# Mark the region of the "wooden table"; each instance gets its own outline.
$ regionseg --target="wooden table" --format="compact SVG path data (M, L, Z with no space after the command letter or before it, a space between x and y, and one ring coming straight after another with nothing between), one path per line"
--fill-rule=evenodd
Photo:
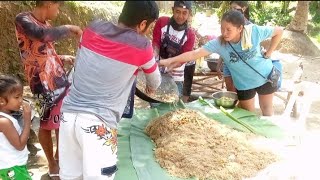
M217 72L213 72L209 70L200 70L202 71L195 72L194 75L192 87L192 92L200 92L213 93L219 91L221 91L224 87L224 80L223 78L221 79L218 78L218 74Z

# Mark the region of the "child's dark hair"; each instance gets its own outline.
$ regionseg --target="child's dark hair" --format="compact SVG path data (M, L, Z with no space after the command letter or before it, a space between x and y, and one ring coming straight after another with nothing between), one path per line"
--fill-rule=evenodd
M0 97L2 97L6 99L7 101L7 96L15 92L20 91L23 89L23 86L20 80L17 78L13 76L8 75L4 75L0 74Z
M159 17L159 9L155 1L126 1L123 8L118 20L118 22L122 23L128 27L129 27L133 28L139 24L144 20L147 20L147 27Z
M236 4L241 7L241 8L246 7L246 9L243 13L245 18L248 20L250 20L249 10L249 6L248 1L230 1L230 5L234 3L235 4Z
M64 1L36 1L36 7L41 7L42 6L47 2L55 3L59 3L61 5L65 4L64 3Z
M240 12L236 10L230 10L226 12L225 12L222 17L221 22L221 24L223 20L224 21L230 23L234 26L236 27L240 27L245 25L245 22L244 15ZM226 43L223 38L221 34L220 38L221 44L223 45L227 44Z

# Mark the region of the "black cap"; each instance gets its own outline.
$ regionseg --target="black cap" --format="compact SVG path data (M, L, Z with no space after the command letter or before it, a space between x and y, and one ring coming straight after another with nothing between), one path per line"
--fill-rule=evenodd
M179 7L191 10L191 5L192 5L191 1L174 1L174 7Z

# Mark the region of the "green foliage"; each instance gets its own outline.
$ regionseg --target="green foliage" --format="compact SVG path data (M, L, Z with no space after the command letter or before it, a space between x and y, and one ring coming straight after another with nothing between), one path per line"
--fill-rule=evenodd
M269 22L270 22L274 25L285 26L290 23L291 19L293 18L291 14L290 15L290 11L289 7L290 3L289 1L272 2L274 1L249 1L249 3L250 21L254 22L256 24L261 25L265 25ZM220 20L222 16L230 8L229 1L223 1L217 13L217 17L218 16Z
M316 23L320 23L320 1L312 1L311 3L310 1L309 7L309 11L312 17L312 22Z
M320 42L320 34L316 36L316 39L319 44Z
M320 23L310 22L308 24L307 30L307 34L312 37L316 39L318 43L319 42L320 44Z
M196 9L197 12L203 12L208 9L215 9L220 7L223 2L224 1L194 1L194 5Z
M290 1L281 1L281 7L282 5L281 9L281 13L286 13L284 14L288 13Z
M308 34L311 36L315 36L320 35L320 23L312 23L312 22L308 24L308 29L307 27L308 31Z
M73 1L66 1L64 5L64 6L68 6L71 10L73 10L77 11L77 9L79 5L78 6L77 2Z
M262 9L257 8L256 4L255 4L251 2L249 3L250 11L250 20L256 24L261 25L266 25L270 21L273 25L284 26L288 25L292 19L292 15L290 15L288 10L283 10L288 8L288 4L284 3L282 5L282 8L279 7L280 3L271 3L269 2L264 4ZM284 5L285 8L283 8Z
M124 5L125 1L111 1L110 3L117 7L121 7L121 10Z
M319 44L320 42L320 1L311 1L309 5L309 12L312 17L311 22L308 23L308 27L307 30L308 35L316 39Z
M219 21L221 19L222 15L230 9L230 6L229 1L223 1L223 2L217 12L217 17L218 15Z
M32 7L35 6L36 2L37 1L19 1L21 2L17 2L23 4L24 6L28 6Z

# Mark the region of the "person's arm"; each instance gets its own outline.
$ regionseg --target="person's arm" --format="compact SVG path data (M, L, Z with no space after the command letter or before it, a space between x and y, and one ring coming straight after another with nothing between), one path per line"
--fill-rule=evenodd
M154 57L157 57L159 54L160 47L161 41L161 23L162 19L159 18L156 22L154 27L153 32L152 44L154 51Z
M272 53L276 48L279 43L280 43L283 32L282 28L278 27L275 27L273 32L269 48L268 48L264 54L265 59L266 58L270 58Z
M151 94L155 93L156 89L160 86L161 82L161 75L157 64L154 58L151 59L151 60L142 66L142 69L145 75L146 79L146 90L145 90L147 94ZM152 64L154 65L151 65Z
M32 40L37 40L43 42L51 42L69 36L70 34L74 34L80 37L82 33L82 31L80 27L73 25L64 25L56 27L46 28L44 28L38 25L31 21L29 17L26 15L18 15L15 20L15 22L17 29L22 31Z
M31 109L29 104L25 103L23 105L23 116L24 124L22 132L20 136L19 135L13 124L9 119L5 118L0 118L0 132L2 132L8 140L12 146L16 148L17 150L22 151L25 147L27 143L27 141L29 137L31 122Z
M160 49L156 46L153 46L153 54L155 58L159 56ZM158 60L157 58L156 61Z
M160 86L161 82L161 77L157 62L156 61L153 55L153 50L151 46L151 44L144 54L146 59L142 65L140 66L144 73L146 78L146 92L147 94L151 94L155 92L158 87Z
M169 71L174 68L177 67L182 66L180 65L186 62L192 61L195 59L199 59L199 58L207 56L211 54L212 52L207 51L205 48L199 48L197 49L192 51L186 52L182 54L181 55L166 59L162 60L159 61L159 65L162 66L168 67L168 69Z

